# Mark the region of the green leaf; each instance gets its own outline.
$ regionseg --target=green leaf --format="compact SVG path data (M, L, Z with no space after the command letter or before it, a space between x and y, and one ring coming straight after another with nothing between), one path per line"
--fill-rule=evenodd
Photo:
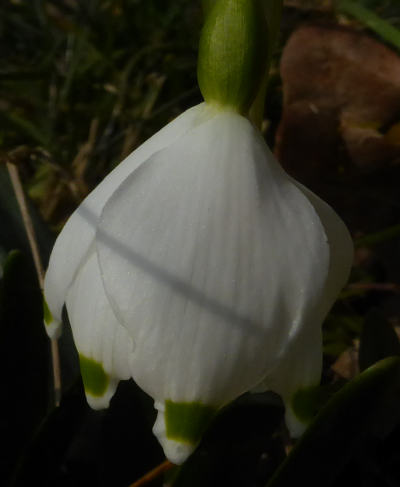
M79 430L80 425L88 411L88 407L84 399L83 394L80 388L74 387L64 397L59 407L52 410L40 424L15 465L10 484L13 487L21 487L31 483L39 484L43 487L57 484L60 468L65 462L65 456L75 436Z
M361 317L353 313L351 314L344 314L346 310L338 310L334 311L329 314L324 323L323 330L323 350L326 355L337 356L345 350L353 345L353 340L359 337L362 329L362 321Z
M319 413L283 463L268 482L267 487L285 487L302 483L310 487L330 486L348 463L362 447L366 440L374 438L381 442L400 422L400 358L391 357L377 363L344 386L326 405Z
M359 247L372 247L383 242L385 242L399 236L400 234L400 223L395 225L391 226L382 230L378 232L366 235L359 238L355 240L354 244L356 248Z
M21 132L25 137L27 137L37 144L47 147L50 141L49 136L42 131L38 126L26 118L24 118L16 113L8 110L2 110L0 113L5 118L7 122L15 126L15 128Z
M16 459L40 422L45 416L49 408L51 395L50 346L43 325L41 295L36 275L30 260L19 251L12 251L5 262L1 284L0 307L0 365L2 373L2 388L5 393L2 398L0 415L6 420L2 424L1 436L6 449L2 455L3 475L9 474Z
M377 15L373 12L354 1L344 0L337 1L336 7L338 11L344 13L353 17L380 36L387 42L391 44L398 49L400 49L400 31L394 27L388 22Z
M400 356L400 342L396 333L391 325L379 311L375 309L370 311L366 317L362 333L360 338L359 361L360 370L364 370L379 360L392 356Z
M85 399L81 379L63 396L60 406L52 411L38 429L19 461L10 487L25 487L29 485L40 485L40 487L77 486L103 486L126 487L163 460L162 450L152 432L155 415L152 400L130 381L122 382L108 409L101 411L95 411L89 408ZM152 416L147 418L144 413L144 407Z

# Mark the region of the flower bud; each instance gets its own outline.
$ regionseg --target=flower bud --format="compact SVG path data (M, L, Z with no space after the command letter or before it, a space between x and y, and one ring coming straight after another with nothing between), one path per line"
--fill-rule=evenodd
M217 0L209 11L201 35L199 49L198 74L199 85L204 98L207 102L230 108L243 114L247 110L257 93L266 66L268 50L268 29L263 10L259 4L258 0Z

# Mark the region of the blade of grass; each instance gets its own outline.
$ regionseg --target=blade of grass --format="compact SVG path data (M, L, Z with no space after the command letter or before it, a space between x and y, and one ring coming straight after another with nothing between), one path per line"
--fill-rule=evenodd
M357 238L354 243L356 248L359 247L371 247L378 244L392 239L400 235L400 224L396 224L378 232L373 233Z
M49 138L30 121L19 116L6 110L2 110L1 114L12 123L20 130L39 144L44 147L48 147L49 142Z
M394 27L387 21L383 19L370 10L356 2L347 0L339 0L336 4L336 9L340 12L355 18L361 23L383 38L384 40L400 50L400 31Z

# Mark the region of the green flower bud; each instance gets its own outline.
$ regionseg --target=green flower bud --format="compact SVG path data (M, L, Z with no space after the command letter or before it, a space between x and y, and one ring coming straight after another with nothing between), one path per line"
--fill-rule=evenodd
M257 93L265 69L268 56L268 29L263 10L258 0L217 0L208 13L201 35L199 48L198 75L199 86L206 102L229 107L243 114L249 107Z

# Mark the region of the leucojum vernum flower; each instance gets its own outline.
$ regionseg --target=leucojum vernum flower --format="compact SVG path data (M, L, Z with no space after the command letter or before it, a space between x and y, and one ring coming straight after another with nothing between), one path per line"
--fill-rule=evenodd
M319 383L322 357L321 324L348 277L352 259L352 244L347 230L333 209L285 173L246 114L259 88L263 72L266 41L264 19L255 0L217 0L209 13L200 39L198 80L205 102L188 110L157 133L118 165L72 214L55 243L45 279L45 296L50 312L46 314L49 334L56 333L65 304L80 358L80 364L88 402L94 409L107 407L120 379L133 378L144 391L153 397L158 414L153 431L163 447L168 460L181 464L197 445L205 429L219 409L248 390L272 390L280 394L285 402L287 424L293 436L299 436L306 427L292 406L295 393Z

